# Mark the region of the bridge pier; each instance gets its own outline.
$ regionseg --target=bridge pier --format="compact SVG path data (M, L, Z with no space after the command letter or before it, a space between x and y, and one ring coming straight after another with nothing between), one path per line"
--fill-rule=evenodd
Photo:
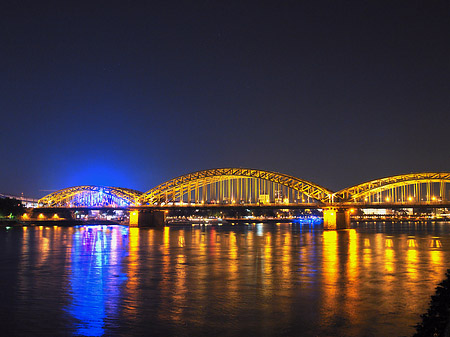
M350 228L350 211L347 209L341 209L330 207L326 207L328 208L323 208L324 228L326 230L332 230L345 229Z
M163 228L165 225L165 211L157 210L130 210L130 216L129 227L142 227Z

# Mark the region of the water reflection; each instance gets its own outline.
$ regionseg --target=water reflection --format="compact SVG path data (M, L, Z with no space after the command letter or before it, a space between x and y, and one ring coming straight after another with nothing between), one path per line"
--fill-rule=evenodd
M124 315L127 319L131 319L136 316L137 310L137 306L130 303L136 303L138 296L140 295L139 290L138 280L139 266L140 259L139 258L139 228L129 228L128 254L127 273L127 278L125 288L128 305L125 305L123 309L124 311Z
M411 335L436 286L442 279L450 260L450 224L390 227L383 224L339 231L326 231L304 224L257 224L238 226L166 228L162 230L99 226L74 228L42 227L15 229L0 233L1 271L3 276L14 271L13 282L4 283L10 295L9 303L14 303L16 320L24 323L14 324L17 335L27 335L37 331L50 336L52 331L66 331L70 334L90 336L105 335L197 335L214 334L243 335L364 336Z
M112 319L117 317L121 288L121 284L126 278L121 269L121 263L125 253L122 237L127 235L127 231L122 231L120 227L91 226L77 228L73 235L72 246L70 257L70 269L69 278L71 302L67 310L75 320L75 334L83 336L100 336L104 334L104 327L106 318Z

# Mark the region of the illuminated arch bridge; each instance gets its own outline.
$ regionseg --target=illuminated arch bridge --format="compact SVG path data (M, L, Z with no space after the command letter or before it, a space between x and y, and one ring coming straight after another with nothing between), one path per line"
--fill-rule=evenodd
M449 201L450 191L450 173L446 172L437 173L433 172L426 172L422 173L414 173L387 177L370 181L347 188L335 193L334 196L335 200L344 202L376 204L377 203L428 203Z
M142 194L142 192L130 189L113 187L89 186L77 186L63 189L52 193L38 200L38 205L41 207L127 207L136 204Z
M153 188L145 193L125 188L92 186L78 186L64 189L50 194L39 200L39 207L100 207L159 206L192 204L229 205L259 205L264 204L281 205L304 204L318 207L339 203L366 204L421 203L441 203L449 200L450 192L450 173L418 173L394 176L370 181L335 192L303 179L279 173L261 170L242 168L222 168L194 172L170 180Z
M166 203L209 203L232 204L283 203L309 203L327 200L333 192L321 186L305 180L284 174L268 171L244 168L223 168L199 171L175 178L153 188L141 196L141 203L150 205Z

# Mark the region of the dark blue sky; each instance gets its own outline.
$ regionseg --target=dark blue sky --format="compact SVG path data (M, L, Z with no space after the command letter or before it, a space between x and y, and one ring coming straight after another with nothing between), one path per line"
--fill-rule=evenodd
M334 190L383 176L420 171L450 171L450 8L449 1L147 1L5 1L0 9L0 68L1 155L0 192L40 197L54 190L74 185L91 184L128 187L144 191L170 178L197 170L218 167L249 167L277 171L307 179Z

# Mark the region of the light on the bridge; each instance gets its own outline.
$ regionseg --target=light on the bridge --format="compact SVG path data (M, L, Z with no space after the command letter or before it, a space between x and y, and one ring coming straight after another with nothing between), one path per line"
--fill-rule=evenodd
M436 199L435 195L434 197L433 195L432 200L435 201Z
M388 197L387 196L385 200L388 202L390 201L390 198Z
M408 197L408 201L412 201L414 199L411 197L412 196Z
M27 213L24 213L22 217L24 219L29 219L29 217Z
M350 213L354 213L356 210L353 208L351 208L350 211Z
M40 219L44 219L45 217L41 212L38 217Z
M56 212L53 216L53 219L59 219L58 213L57 215Z

